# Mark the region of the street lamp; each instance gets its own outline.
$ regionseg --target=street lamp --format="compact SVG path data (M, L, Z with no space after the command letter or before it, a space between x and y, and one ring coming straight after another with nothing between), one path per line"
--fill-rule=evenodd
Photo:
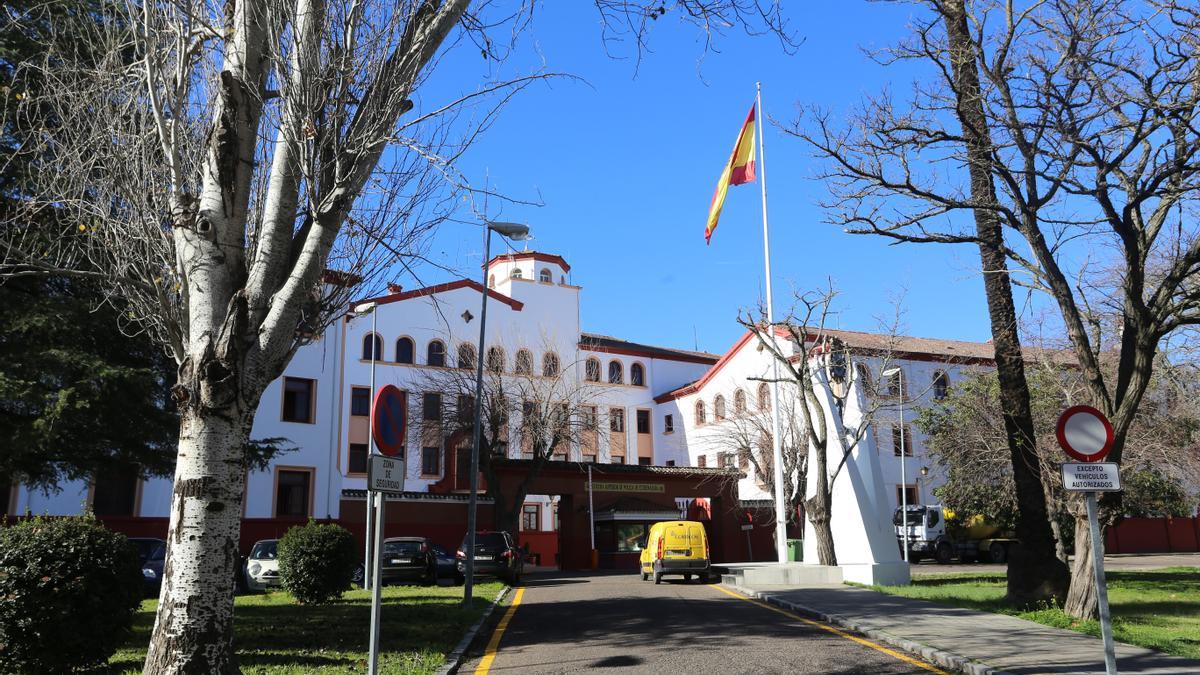
M929 466L922 466L920 470L919 487L919 492L918 496L924 504L924 486L929 474Z
M512 241L521 241L531 239L529 227L523 224L508 222L487 222L484 231L484 254L481 308L477 359L476 388L474 406L473 441L470 452L470 468L466 541L465 550L465 578L463 602L464 607L471 605L473 590L473 578L475 550L479 451L482 429L482 384L485 353L485 331L488 294L488 264L490 260L490 238L493 231Z
M377 342L378 338L377 327L376 302L365 302L354 307L353 311L356 316L364 316L368 314L372 315L372 336L371 349L370 398L368 399L369 413L368 438L368 456L374 452L373 425L374 406L372 399L375 393L375 371L377 352ZM365 537L365 548L363 568L363 589L371 589L370 563L372 550L371 546L373 529L373 521L376 507L368 490L365 500L366 508Z
M902 521L902 535L901 533L903 556L905 563L909 562L909 549L908 532L906 466L905 460L906 450L906 444L904 420L904 408L905 386L903 371L899 366L884 370L881 375L885 380L893 376L897 376L900 404L899 408L900 418L900 451L901 485L900 497Z

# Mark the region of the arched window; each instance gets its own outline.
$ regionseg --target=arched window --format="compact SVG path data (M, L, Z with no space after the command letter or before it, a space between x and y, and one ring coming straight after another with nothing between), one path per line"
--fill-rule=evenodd
M552 275L551 271L547 268L543 268L539 273L539 281L543 283L552 283Z
M947 373L939 370L934 373L933 380L933 392L935 399L943 399L948 395L949 381Z
M474 346L468 343L463 343L459 345L457 352L457 367L463 369L469 369L476 367L476 357L477 353Z
M521 374L527 375L531 374L532 370L533 359L531 353L525 349L520 349L515 356L515 360L514 373Z
M630 373L630 383L634 386L645 386L645 380L644 367L639 363L635 363L631 366Z
M591 382L600 382L601 366L599 359L595 358L588 358L585 364L585 380Z
M506 363L505 353L501 347L495 346L488 348L486 366L488 370L494 373L499 373L504 371Z
M699 426L706 424L706 416L705 405L703 401L698 400L695 405L695 424Z
M904 381L906 378L901 368L895 367L886 375L885 386L886 395L892 397L902 397L904 394Z
M734 396L734 414L740 416L746 412L746 395L743 389L736 389Z
M432 340L427 347L427 365L432 366L445 367L445 354L446 352L444 343L439 340Z
M608 382L614 384L619 384L623 383L623 367L620 361L614 360L608 364Z
M758 406L760 410L765 412L771 410L771 403L770 388L767 382L762 382L758 388Z
M870 395L874 393L873 384L870 371L865 364L860 363L855 367L860 386L864 392Z
M554 353L549 351L543 358L543 376L548 377L557 377L559 373L559 357Z
M382 342L379 336L373 333L369 333L363 337L362 352L362 360L382 360Z
M396 340L396 363L410 364L414 363L414 343L412 339L407 337L402 337Z
M495 288L495 275L493 274L489 274L488 281L488 287L491 288Z
M725 419L725 398L721 395L717 395L714 400L714 421L718 422Z
M522 271L518 268L514 267L510 274L510 278L515 279L519 279L523 278Z

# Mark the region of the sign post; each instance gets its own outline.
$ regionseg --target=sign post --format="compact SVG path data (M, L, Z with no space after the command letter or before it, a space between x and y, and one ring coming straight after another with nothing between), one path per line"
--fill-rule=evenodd
M1119 464L1099 462L1108 454L1113 442L1113 429L1107 418L1098 410L1089 406L1074 406L1063 412L1058 421L1056 432L1058 441L1063 450L1079 463L1063 463L1062 468L1064 490L1075 492L1084 492L1088 517L1099 614L1103 641L1106 675L1117 675L1114 644L1104 568L1103 545L1098 519L1097 492L1121 491Z
M384 530L386 494L402 494L406 470L403 456L395 457L403 447L406 431L407 398L405 393L392 385L385 385L374 397L372 412L372 436L380 453L369 456L367 485L369 502L378 496L378 504L372 540L373 548L369 568L364 570L364 576L371 574L372 604L371 608L368 675L378 675L381 598L381 555Z

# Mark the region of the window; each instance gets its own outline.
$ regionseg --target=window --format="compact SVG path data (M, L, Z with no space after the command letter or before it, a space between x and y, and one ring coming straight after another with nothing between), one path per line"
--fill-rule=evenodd
M461 343L457 350L457 367L461 369L473 369L476 365L476 351L474 346L468 343Z
M510 274L510 279L522 279L523 275L522 271L518 268L514 267Z
M908 425L892 424L892 435L894 455L900 457L902 447L904 456L909 457L913 456L911 437Z
M421 476L440 476L442 473L442 449L431 446L427 446L421 449Z
M308 423L314 423L314 398L315 380L300 378L284 377L284 384L282 420L287 422Z
M601 365L599 360L595 358L588 358L585 364L585 380L589 382L600 382Z
M645 386L645 379L644 368L640 363L636 363L631 366L630 373L630 383L634 386Z
M501 347L493 346L488 349L487 356L486 366L488 370L494 373L499 373L504 371L506 363L505 353Z
M422 419L428 421L440 421L441 415L442 397L440 393L424 393L422 399Z
M350 414L354 416L370 416L370 390L366 387L352 387L351 404L351 410Z
M744 472L748 471L750 467L750 448L741 448L738 453L738 469Z
M714 421L719 422L724 420L726 416L725 400L722 395L717 395L714 400Z
M636 410L636 426L638 434L650 434L650 410Z
M768 383L762 382L758 388L758 406L761 411L768 412L771 410L771 401L770 388Z
M897 484L896 489L897 506L903 500L907 505L920 504L920 497L916 486L910 485L903 487Z
M746 395L744 391L740 389L735 391L734 398L734 412L735 416L743 415L746 411Z
M582 461L585 463L590 463L594 464L597 463L597 455L593 452L586 452L582 454Z
M540 505L536 504L524 504L522 508L520 528L523 531L536 531L540 530Z
M368 449L368 445L364 443L352 443L349 445L348 458L348 473L366 473L367 469Z
M532 371L532 367L533 361L531 353L525 349L519 349L515 356L514 371L517 374L529 375Z
M897 368L887 376L885 385L887 396L894 397L901 397L903 394L903 374L901 368Z
M646 547L649 525L641 523L617 523L615 528L616 534L617 552L638 552Z
M122 463L107 466L96 472L93 484L92 497L92 509L96 516L122 516L129 517L136 516L138 483L140 479L137 464ZM0 497L4 499L6 509L10 494L6 490Z
M551 271L547 268L543 268L539 273L539 281L543 283L552 283L552 275Z
M871 375L869 369L863 364L858 364L855 369L860 385L865 393L869 395L874 393Z
M669 434L674 432L673 414L666 414L664 417L664 433Z
M702 468L707 468L707 458L704 454L697 457L697 467Z
M648 466L651 465L652 459L649 457L639 457L638 465Z
M944 371L936 371L933 377L933 392L935 399L941 400L945 398L948 394L949 381L948 376Z
M364 336L362 346L362 360L382 360L382 342L378 335L371 333Z
M303 518L310 516L310 504L312 471L306 469L294 470L278 468L276 476L275 517L292 517Z
M696 426L703 426L706 422L705 402L698 400L695 405L695 422Z
M734 453L726 452L719 452L717 458L718 466L723 469L730 469L734 468Z
M676 464L675 460L667 460L665 464L665 466L670 467L674 467L677 465Z
M612 455L610 461L611 464L625 464L624 455Z
M438 340L435 340L430 342L427 348L427 365L441 367L445 367L445 344Z
M543 358L543 376L548 377L557 377L559 373L559 358L554 352L549 352Z
M459 394L456 400L456 411L457 419L460 424L467 425L471 424L474 417L475 400L474 396Z
M618 360L612 360L608 366L608 382L614 384L619 384L623 383L623 366Z
M404 364L410 364L414 363L414 343L412 339L407 337L401 337L396 342L396 362Z
M613 432L623 433L625 431L624 416L624 410L620 408L613 408L609 410L610 426L610 430Z
M582 406L581 413L582 421L585 429L589 430L593 430L597 429L597 406Z

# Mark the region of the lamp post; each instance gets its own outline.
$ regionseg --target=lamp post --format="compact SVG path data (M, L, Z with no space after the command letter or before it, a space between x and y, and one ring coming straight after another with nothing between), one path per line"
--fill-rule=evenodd
M368 314L372 316L371 366L370 377L370 389L371 393L368 399L369 413L368 438L368 458L375 450L373 435L373 418L374 412L373 399L375 392L375 380L376 362L378 354L378 343L376 302L367 302L355 306L353 311L356 316L364 316ZM364 542L365 540L362 588L367 589L371 588L372 579L370 562L372 550L371 546L373 529L373 521L376 507L369 490L365 498L366 516Z
M909 549L908 532L906 466L905 458L906 452L906 444L904 420L904 409L905 385L903 371L899 366L883 370L882 377L889 378L895 374L899 385L900 443L901 488L900 495L902 522L902 530L901 537L904 562L909 562Z
M473 440L470 452L470 467L465 560L464 565L465 575L463 606L469 606L472 600L475 545L479 453L482 430L482 384L485 355L485 333L488 292L488 264L490 260L490 238L493 231L510 240L515 241L527 240L531 238L528 226L522 224L507 222L487 222L484 229L483 291L482 296L476 370L476 388L474 405Z
M927 479L929 472L929 466L923 466L920 470L920 477L918 480L920 489L918 495L919 499L924 503L924 484Z

